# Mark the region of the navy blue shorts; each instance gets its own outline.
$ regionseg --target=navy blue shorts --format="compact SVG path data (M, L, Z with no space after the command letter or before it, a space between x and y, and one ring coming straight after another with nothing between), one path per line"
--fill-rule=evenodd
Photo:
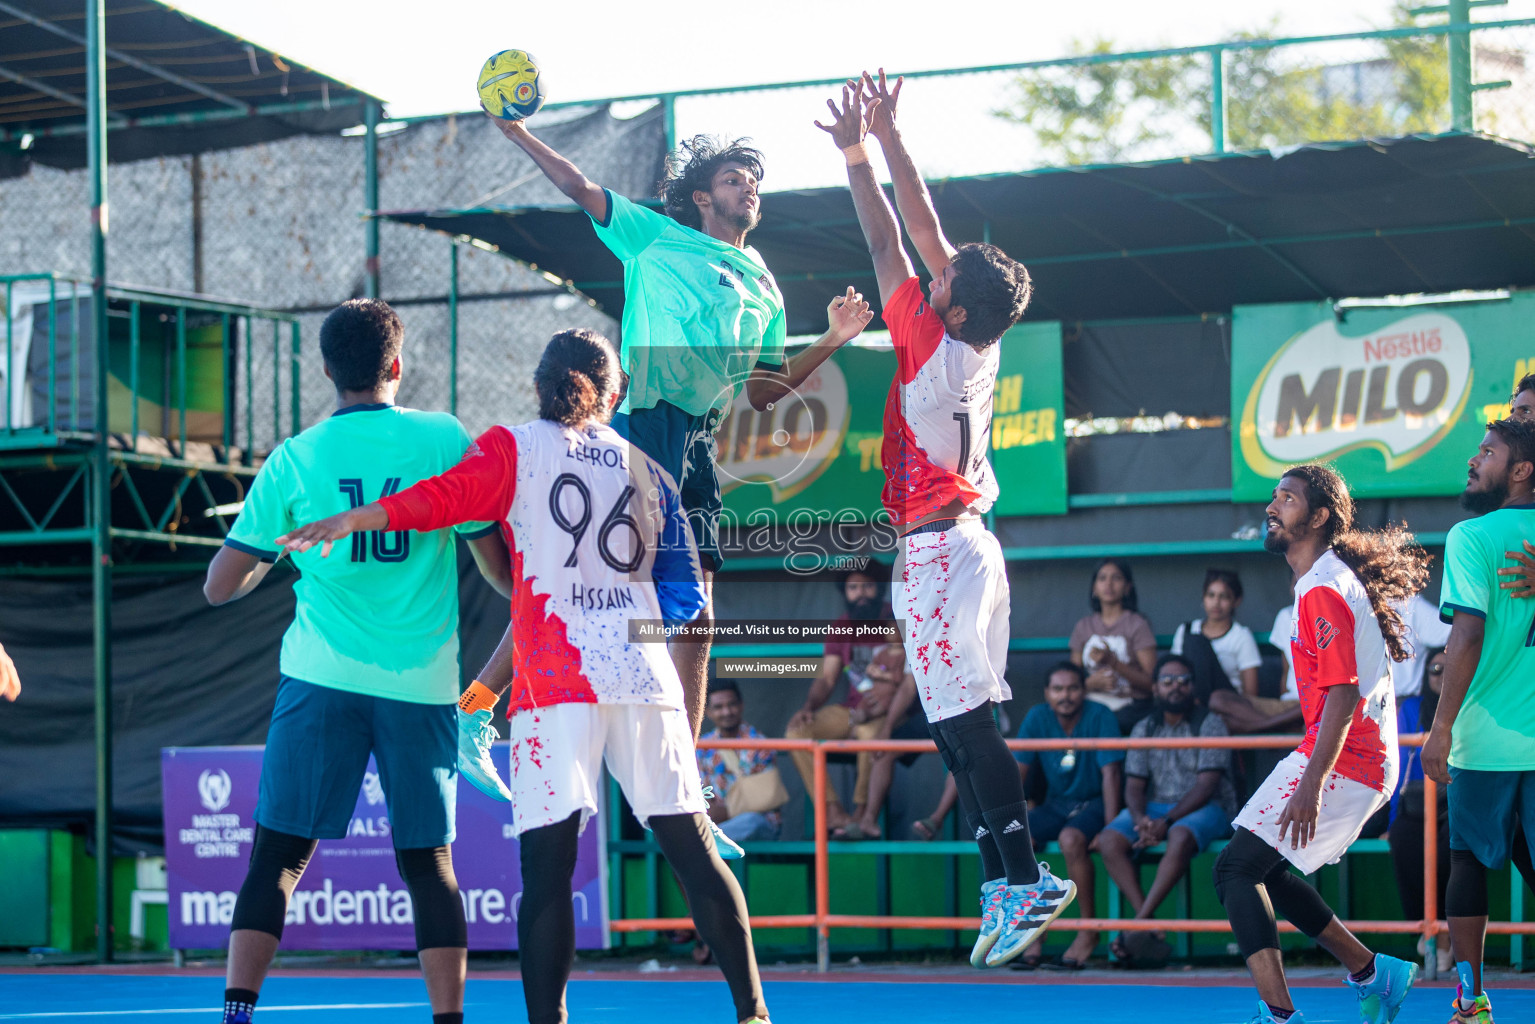
M1535 771L1478 771L1450 767L1452 784L1448 787L1451 849L1470 850L1482 864L1491 869L1501 869L1507 862L1511 851L1516 821L1521 818L1527 841L1535 851Z
M430 848L451 843L455 835L457 748L455 705L418 704L338 690L282 676L265 747L255 818L263 827L311 839L335 839L347 836L371 753L375 760L393 844L398 849Z
M1062 830L1068 827L1079 830L1090 840L1105 827L1104 804L1101 797L1080 801L1062 797L1049 799L1028 811L1028 824L1031 837L1037 844L1057 840Z
M611 424L617 432L671 475L678 486L682 507L689 520L704 568L718 571L722 564L719 548L718 523L722 505L721 489L716 469L717 446L714 430L722 416L716 409L705 416L695 416L663 400L654 407L615 414Z

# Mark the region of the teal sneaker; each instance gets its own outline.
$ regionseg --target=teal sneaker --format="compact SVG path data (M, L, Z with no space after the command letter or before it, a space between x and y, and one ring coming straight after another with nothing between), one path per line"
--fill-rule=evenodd
M1258 1012L1254 1017L1249 1020L1248 1024L1280 1024L1265 1001L1260 1000ZM1305 1024L1304 1015L1297 1010L1292 1013L1282 1024Z
M1008 886L1005 891L1000 934L985 958L986 967L1000 966L1014 959L1040 938L1045 930L1076 897L1075 882L1054 877L1045 863L1039 863L1040 879L1028 886Z
M987 955L1001 934L1002 910L1007 887L1005 878L984 882L980 890L981 922L980 932L970 957L972 967L981 968L987 967Z
M492 723L494 712L486 708L468 715L460 709L456 711L458 718L458 764L460 773L482 792L494 799L505 802L512 802L512 794L500 777L490 755L491 745L499 738Z
M745 858L746 853L742 847L725 834L713 820L709 819L710 829L717 847L717 851L722 860L736 860ZM714 790L712 786L703 786L703 795L706 800L712 800L714 796Z
M1374 962L1375 976L1367 983L1357 983L1346 977L1345 982L1357 992L1360 1019L1366 1024L1388 1024L1395 1019L1416 979L1419 968L1417 964L1382 954L1376 954Z

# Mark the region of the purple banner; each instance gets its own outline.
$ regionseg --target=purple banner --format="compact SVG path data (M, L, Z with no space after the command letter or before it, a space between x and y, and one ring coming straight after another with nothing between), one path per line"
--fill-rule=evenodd
M256 808L263 747L163 748L162 769L170 947L180 949L225 948L237 893L246 871L254 837ZM374 763L370 760L346 839L321 841L289 906L281 947L287 949L334 950L414 949L413 907L395 864L386 805ZM512 836L512 805L490 799L461 778L457 798L457 837L453 845L454 866L466 912L471 950L516 950L516 917L522 894L518 843ZM596 949L608 946L605 864L602 819L594 816L580 840L573 882L577 948ZM508 774L507 743L497 743L492 754L504 779Z

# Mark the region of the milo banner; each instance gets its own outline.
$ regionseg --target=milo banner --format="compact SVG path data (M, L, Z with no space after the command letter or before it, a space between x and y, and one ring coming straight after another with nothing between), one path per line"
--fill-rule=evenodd
M1332 461L1358 497L1453 495L1465 488L1466 460L1474 453L1488 419L1507 415L1514 382L1535 367L1535 293L1518 293L1508 299L1405 307L1348 309L1341 321L1330 302L1237 307L1234 312L1232 353L1233 469L1233 500L1266 501L1285 467L1296 463Z
M169 946L178 949L212 949L227 946L234 904L249 862L263 749L259 746L162 749L162 771L168 899ZM337 950L415 950L412 902L395 864L387 807L375 765L370 760L346 839L321 842L289 904L281 946L286 949ZM516 950L516 919L522 896L518 844L512 836L512 805L491 800L461 778L457 797L457 837L453 845L454 867L466 913L470 949ZM573 882L577 946L586 949L606 948L608 939L601 818L593 818L581 838ZM507 743L494 746L493 757L504 777L507 771Z
M880 458L884 410L897 362L892 350L847 347L834 354L793 394L763 412L754 411L743 389L718 430L718 471L724 496L726 524L751 525L811 516L826 522L837 516L865 521L882 512L879 498L884 481ZM999 515L1064 514L1067 504L1061 340L1058 322L1019 324L1003 338L990 441L991 457L1002 491L994 511Z

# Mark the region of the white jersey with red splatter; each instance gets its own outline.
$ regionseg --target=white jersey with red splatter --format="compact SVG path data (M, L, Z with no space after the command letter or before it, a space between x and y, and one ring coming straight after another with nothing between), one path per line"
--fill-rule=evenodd
M1328 689L1338 685L1358 685L1360 696L1335 773L1381 791L1396 777L1397 721L1387 647L1366 591L1354 573L1329 548L1295 586L1296 602L1290 649L1306 728L1305 740L1296 750L1309 757L1313 753Z
M499 521L511 552L513 591L510 619L516 651L508 712L565 703L638 704L683 708L682 688L663 636L651 642L631 642L630 621L692 620L705 603L696 549L672 478L605 424L575 429L547 420L492 428L475 441L456 467L383 500L392 529L433 529L459 521Z
M947 335L942 320L924 298L917 278L910 278L896 290L882 312L897 354L898 368L886 401L881 459L886 478L881 500L895 525L914 524L958 498L976 514L990 510L998 495L998 483L988 457L994 390L1001 355L995 342L980 351Z

